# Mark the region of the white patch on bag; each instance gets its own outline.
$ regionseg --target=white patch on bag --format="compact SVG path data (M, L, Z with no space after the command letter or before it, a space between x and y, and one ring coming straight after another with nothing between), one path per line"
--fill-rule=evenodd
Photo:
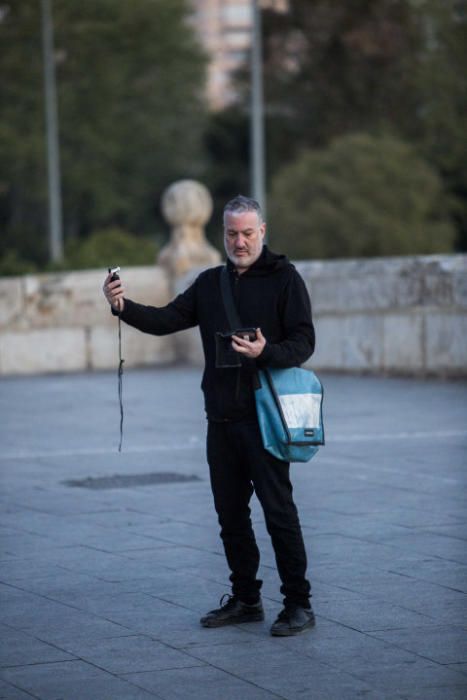
M279 395L279 399L288 428L319 428L320 421L321 394L299 394Z

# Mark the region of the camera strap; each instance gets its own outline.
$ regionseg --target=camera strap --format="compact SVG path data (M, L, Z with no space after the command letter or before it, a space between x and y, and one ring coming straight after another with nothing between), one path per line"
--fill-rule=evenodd
M221 270L220 278L221 292L224 309L231 329L240 328L242 323L239 317L232 290L227 266L225 265ZM252 374L251 380L253 389L259 388L260 383L257 371L255 369ZM237 375L237 383L236 392L237 398L239 393L240 372ZM249 361L255 366L254 360Z
M224 266L221 271L221 288L222 298L229 325L231 329L241 328L242 324L240 320L234 300L228 272L227 266Z
M232 330L242 327L234 300L227 266L224 266L221 271L220 279L222 299L230 328ZM237 368L236 385L235 394L237 401L240 393L240 373L241 365Z
M123 408L123 385L122 381L123 375L123 368L124 360L122 357L122 345L121 322L120 313L118 319L118 344L119 354L118 377L118 392L120 412L120 438L118 450L120 453L122 448L123 434L123 419L124 415Z

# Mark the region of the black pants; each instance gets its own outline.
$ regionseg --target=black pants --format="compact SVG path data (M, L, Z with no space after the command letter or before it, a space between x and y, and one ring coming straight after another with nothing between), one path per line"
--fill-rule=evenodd
M218 423L210 421L208 425L207 452L214 501L221 528L221 535L228 564L231 570L232 593L247 603L257 601L262 581L257 579L260 556L251 523L249 503L254 490L262 506L267 529L271 539L282 584L281 589L285 604L293 603L308 607L311 586L305 577L307 561L297 510L293 500L292 487L289 476L289 464L277 459L264 450L257 420L246 421Z

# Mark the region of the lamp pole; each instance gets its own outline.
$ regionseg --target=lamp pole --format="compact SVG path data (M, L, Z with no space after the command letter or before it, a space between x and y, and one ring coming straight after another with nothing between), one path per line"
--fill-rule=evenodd
M250 129L250 186L253 198L259 202L263 212L263 216L266 217L265 166L264 130L263 86L262 63L262 43L261 10L258 0L252 0L252 12L253 16L252 31L251 64L251 106Z
M41 0L42 26L43 61L45 104L46 138L47 144L48 197L49 207L49 253L52 261L59 262L63 260L62 205L61 198L61 183L59 153L56 83L54 54L53 26L50 0Z

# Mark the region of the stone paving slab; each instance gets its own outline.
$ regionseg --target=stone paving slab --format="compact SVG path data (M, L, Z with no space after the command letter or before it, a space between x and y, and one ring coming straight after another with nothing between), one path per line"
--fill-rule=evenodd
M395 645L400 648L413 652L420 656L443 665L451 665L453 670L463 670L454 666L463 663L467 657L467 631L465 627L439 625L428 627L379 631L371 635Z
M31 700L34 696L19 689L8 683L4 682L0 680L0 700Z
M197 665L192 657L182 651L173 649L162 643L143 635L131 635L89 642L69 642L63 645L70 653L111 673L118 675L163 670L169 668L173 669L191 667ZM198 665L204 665L201 661Z
M462 663L450 664L449 666L454 670L458 672L461 672L467 675L467 661L466 663Z
M440 684L430 688L423 687L419 689L413 689L408 692L404 692L399 696L403 700L440 700L441 697L444 700L465 700L465 685L447 685L440 685Z
M252 501L252 516L262 557L260 570L266 619L262 623L209 630L200 627L198 618L228 592L228 576L211 497L204 452L205 430L198 371L180 367L128 371L124 377L125 435L123 452L118 454L118 410L115 373L0 379L0 668L0 698L52 700L192 700L309 700L460 700L467 696L467 570L466 549L467 383L325 375L327 445L310 464L292 466L294 489L308 552L317 626L309 633L293 639L271 639L268 630L282 604L273 552L258 503ZM66 480L166 472L198 476L198 481L103 490L69 487Z
M275 692L269 692L256 683L245 680L237 675L227 673L211 665L205 665L179 670L168 669L158 673L152 672L125 675L125 677L135 684L153 693L153 697L159 697L165 700L207 700L218 700L223 697L232 700L276 700L281 697Z
M33 697L43 700L47 698L63 698L67 700L81 700L85 697L90 699L107 698L114 700L148 700L153 699L154 695L126 680L117 677L92 665L79 660L49 664L40 664L7 669L3 671L3 678L7 683L31 693Z
M256 642L254 650L248 645L198 647L190 653L202 658L216 667L233 674L239 669L243 678L283 697L292 698L316 697L320 698L331 697L340 698L364 696L365 692L375 697L382 697L370 685L354 676L313 658L289 651L283 645L266 642Z
M21 666L25 666L31 664L38 664L68 660L75 658L75 656L42 641L22 631L13 629L1 624L0 629L0 667Z

